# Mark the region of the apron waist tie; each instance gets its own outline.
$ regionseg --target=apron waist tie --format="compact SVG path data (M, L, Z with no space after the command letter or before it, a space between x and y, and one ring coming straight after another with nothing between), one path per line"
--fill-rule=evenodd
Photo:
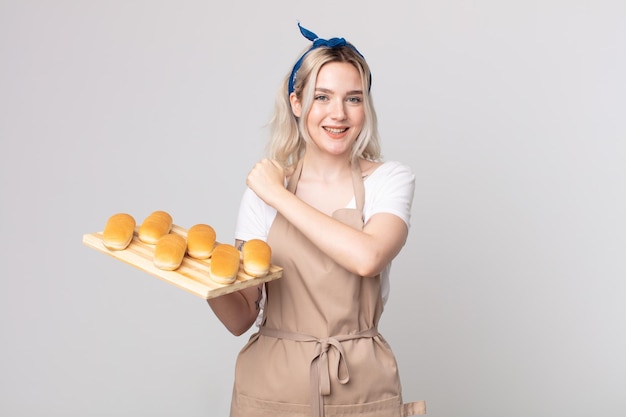
M375 327L354 334L337 336L325 338L318 338L304 334L262 326L259 331L260 335L301 342L311 342L316 343L316 347L311 363L310 370L311 392L311 408L313 417L324 417L323 396L330 395L330 365L328 357L328 352L331 348L335 349L337 353L336 358L333 364L337 371L337 379L339 383L346 384L349 380L349 373L347 364L345 358L345 352L341 343L344 341L365 338L371 338L377 336L379 333ZM343 371L344 377L341 377L341 369Z

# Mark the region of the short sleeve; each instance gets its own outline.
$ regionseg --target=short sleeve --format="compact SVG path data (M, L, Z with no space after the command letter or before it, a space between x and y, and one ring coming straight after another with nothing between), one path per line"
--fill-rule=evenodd
M239 209L235 231L235 239L245 241L253 239L261 239L265 241L267 238L269 227L267 223L268 207L248 186L243 193Z
M388 213L393 214L399 217L409 226L415 186L415 176L410 167L399 162L393 161L389 161L382 165L367 178L365 182L366 192L366 203L364 209L364 214L366 222L373 214L381 213Z

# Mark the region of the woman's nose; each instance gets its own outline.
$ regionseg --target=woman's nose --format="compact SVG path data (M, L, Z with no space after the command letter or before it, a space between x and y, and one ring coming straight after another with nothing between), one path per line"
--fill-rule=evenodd
M339 120L343 120L346 118L346 114L344 104L345 104L343 100L335 100L333 104L332 111L332 117L335 119Z

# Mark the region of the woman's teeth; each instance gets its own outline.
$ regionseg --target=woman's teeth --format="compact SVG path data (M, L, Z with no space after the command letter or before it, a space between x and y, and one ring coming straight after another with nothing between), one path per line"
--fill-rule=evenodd
M342 133L348 130L346 129L348 128L340 128L342 129L334 128L329 128L325 127L327 128L323 128L330 133L337 134Z

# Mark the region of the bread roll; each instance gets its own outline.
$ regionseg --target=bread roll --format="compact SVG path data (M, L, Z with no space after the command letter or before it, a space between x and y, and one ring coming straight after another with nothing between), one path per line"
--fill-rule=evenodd
M170 214L164 211L153 211L144 221L141 225L138 231L138 237L142 242L150 244L156 244L159 239L170 232L173 220Z
M186 239L180 235L174 233L170 233L161 237L157 242L155 248L153 260L155 266L164 270L175 270L180 266L184 257L186 249Z
M103 231L102 240L105 247L111 250L122 250L126 249L132 240L137 221L131 215L124 213L118 213L111 216L108 220Z
M240 264L240 253L235 246L228 244L218 244L215 248L211 256L210 271L210 278L214 281L221 284L231 284L236 280Z
M245 242L242 249L243 268L245 273L254 277L261 277L266 275L269 271L271 259L271 248L265 241L258 239L252 239Z
M204 224L195 224L188 230L187 239L187 252L190 257L198 259L206 259L210 257L216 242L216 232L210 225Z

